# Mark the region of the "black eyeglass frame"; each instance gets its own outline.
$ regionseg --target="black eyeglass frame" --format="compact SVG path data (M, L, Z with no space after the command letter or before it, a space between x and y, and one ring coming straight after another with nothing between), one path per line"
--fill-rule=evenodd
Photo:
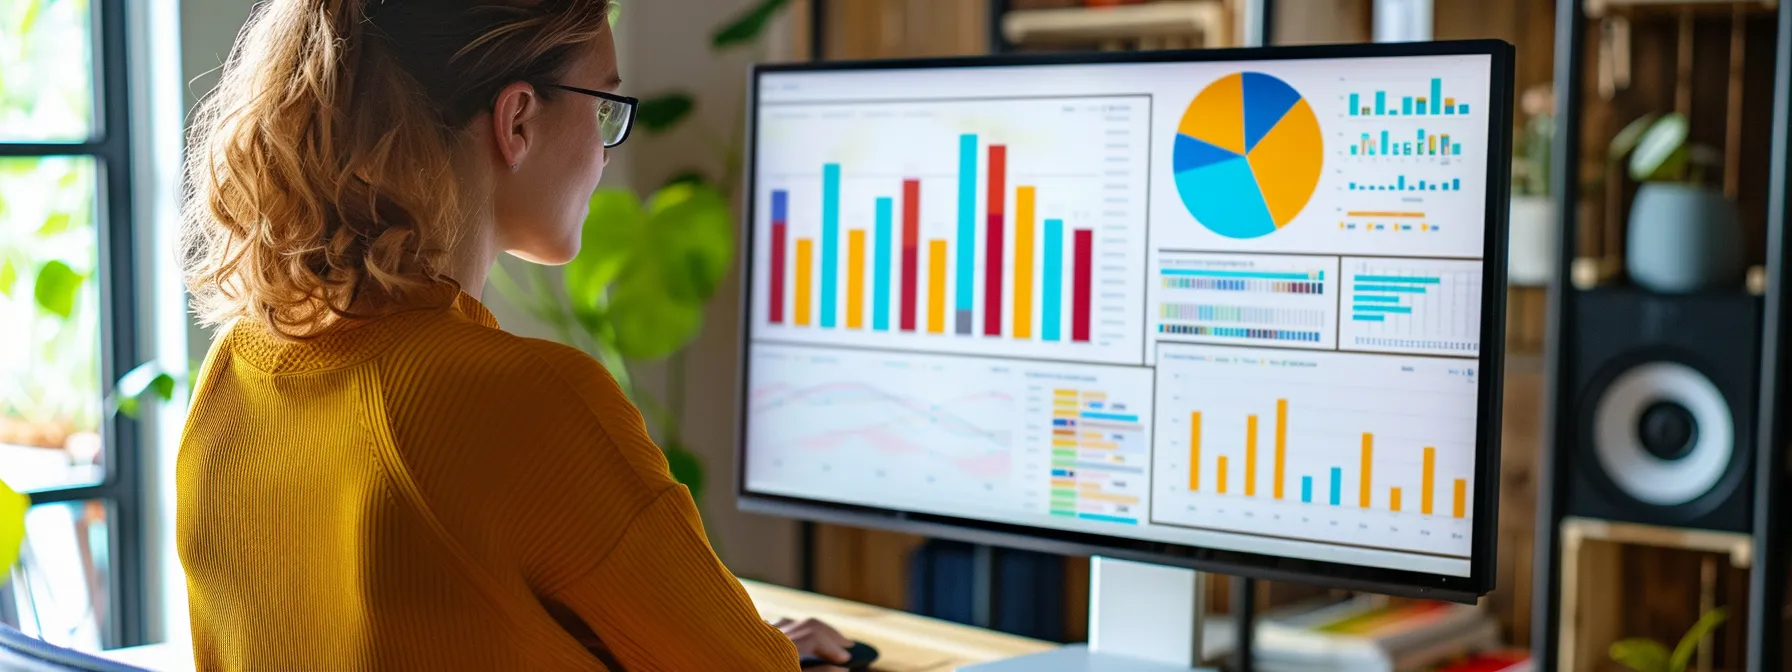
M639 103L638 98L560 84L549 84L550 87L594 97L601 99L623 104L628 106L628 118L621 137L614 142L605 144L606 149L616 147L624 143L631 136Z

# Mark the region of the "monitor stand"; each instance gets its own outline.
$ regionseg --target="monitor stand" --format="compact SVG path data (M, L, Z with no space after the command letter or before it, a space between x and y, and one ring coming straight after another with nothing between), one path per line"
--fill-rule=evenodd
M1088 645L1072 645L1048 652L962 668L969 672L1190 672L1199 661L1205 596L1200 574L1192 570L1094 556L1091 560L1089 636Z

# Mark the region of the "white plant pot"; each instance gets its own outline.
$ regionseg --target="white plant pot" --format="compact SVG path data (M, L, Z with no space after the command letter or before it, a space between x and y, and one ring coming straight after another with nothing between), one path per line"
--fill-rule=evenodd
M1546 286L1555 270L1558 230L1554 200L1545 196L1513 196L1511 200L1509 224L1508 284L1515 286Z

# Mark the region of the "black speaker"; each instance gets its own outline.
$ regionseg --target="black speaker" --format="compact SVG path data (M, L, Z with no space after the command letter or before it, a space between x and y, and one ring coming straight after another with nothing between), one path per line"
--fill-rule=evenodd
M1625 286L1581 292L1575 302L1571 356L1564 372L1574 393L1559 421L1573 424L1573 440L1565 448L1562 514L1657 525L1748 533L1751 528L1752 478L1760 368L1761 298L1739 293L1660 295Z

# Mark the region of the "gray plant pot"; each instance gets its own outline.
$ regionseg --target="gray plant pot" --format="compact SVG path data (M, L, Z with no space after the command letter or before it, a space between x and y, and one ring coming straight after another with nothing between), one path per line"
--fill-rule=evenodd
M1629 223L1627 261L1629 276L1640 286L1660 293L1681 293L1741 286L1743 270L1740 216L1734 203L1716 191L1688 184L1653 182L1642 185L1634 200Z

